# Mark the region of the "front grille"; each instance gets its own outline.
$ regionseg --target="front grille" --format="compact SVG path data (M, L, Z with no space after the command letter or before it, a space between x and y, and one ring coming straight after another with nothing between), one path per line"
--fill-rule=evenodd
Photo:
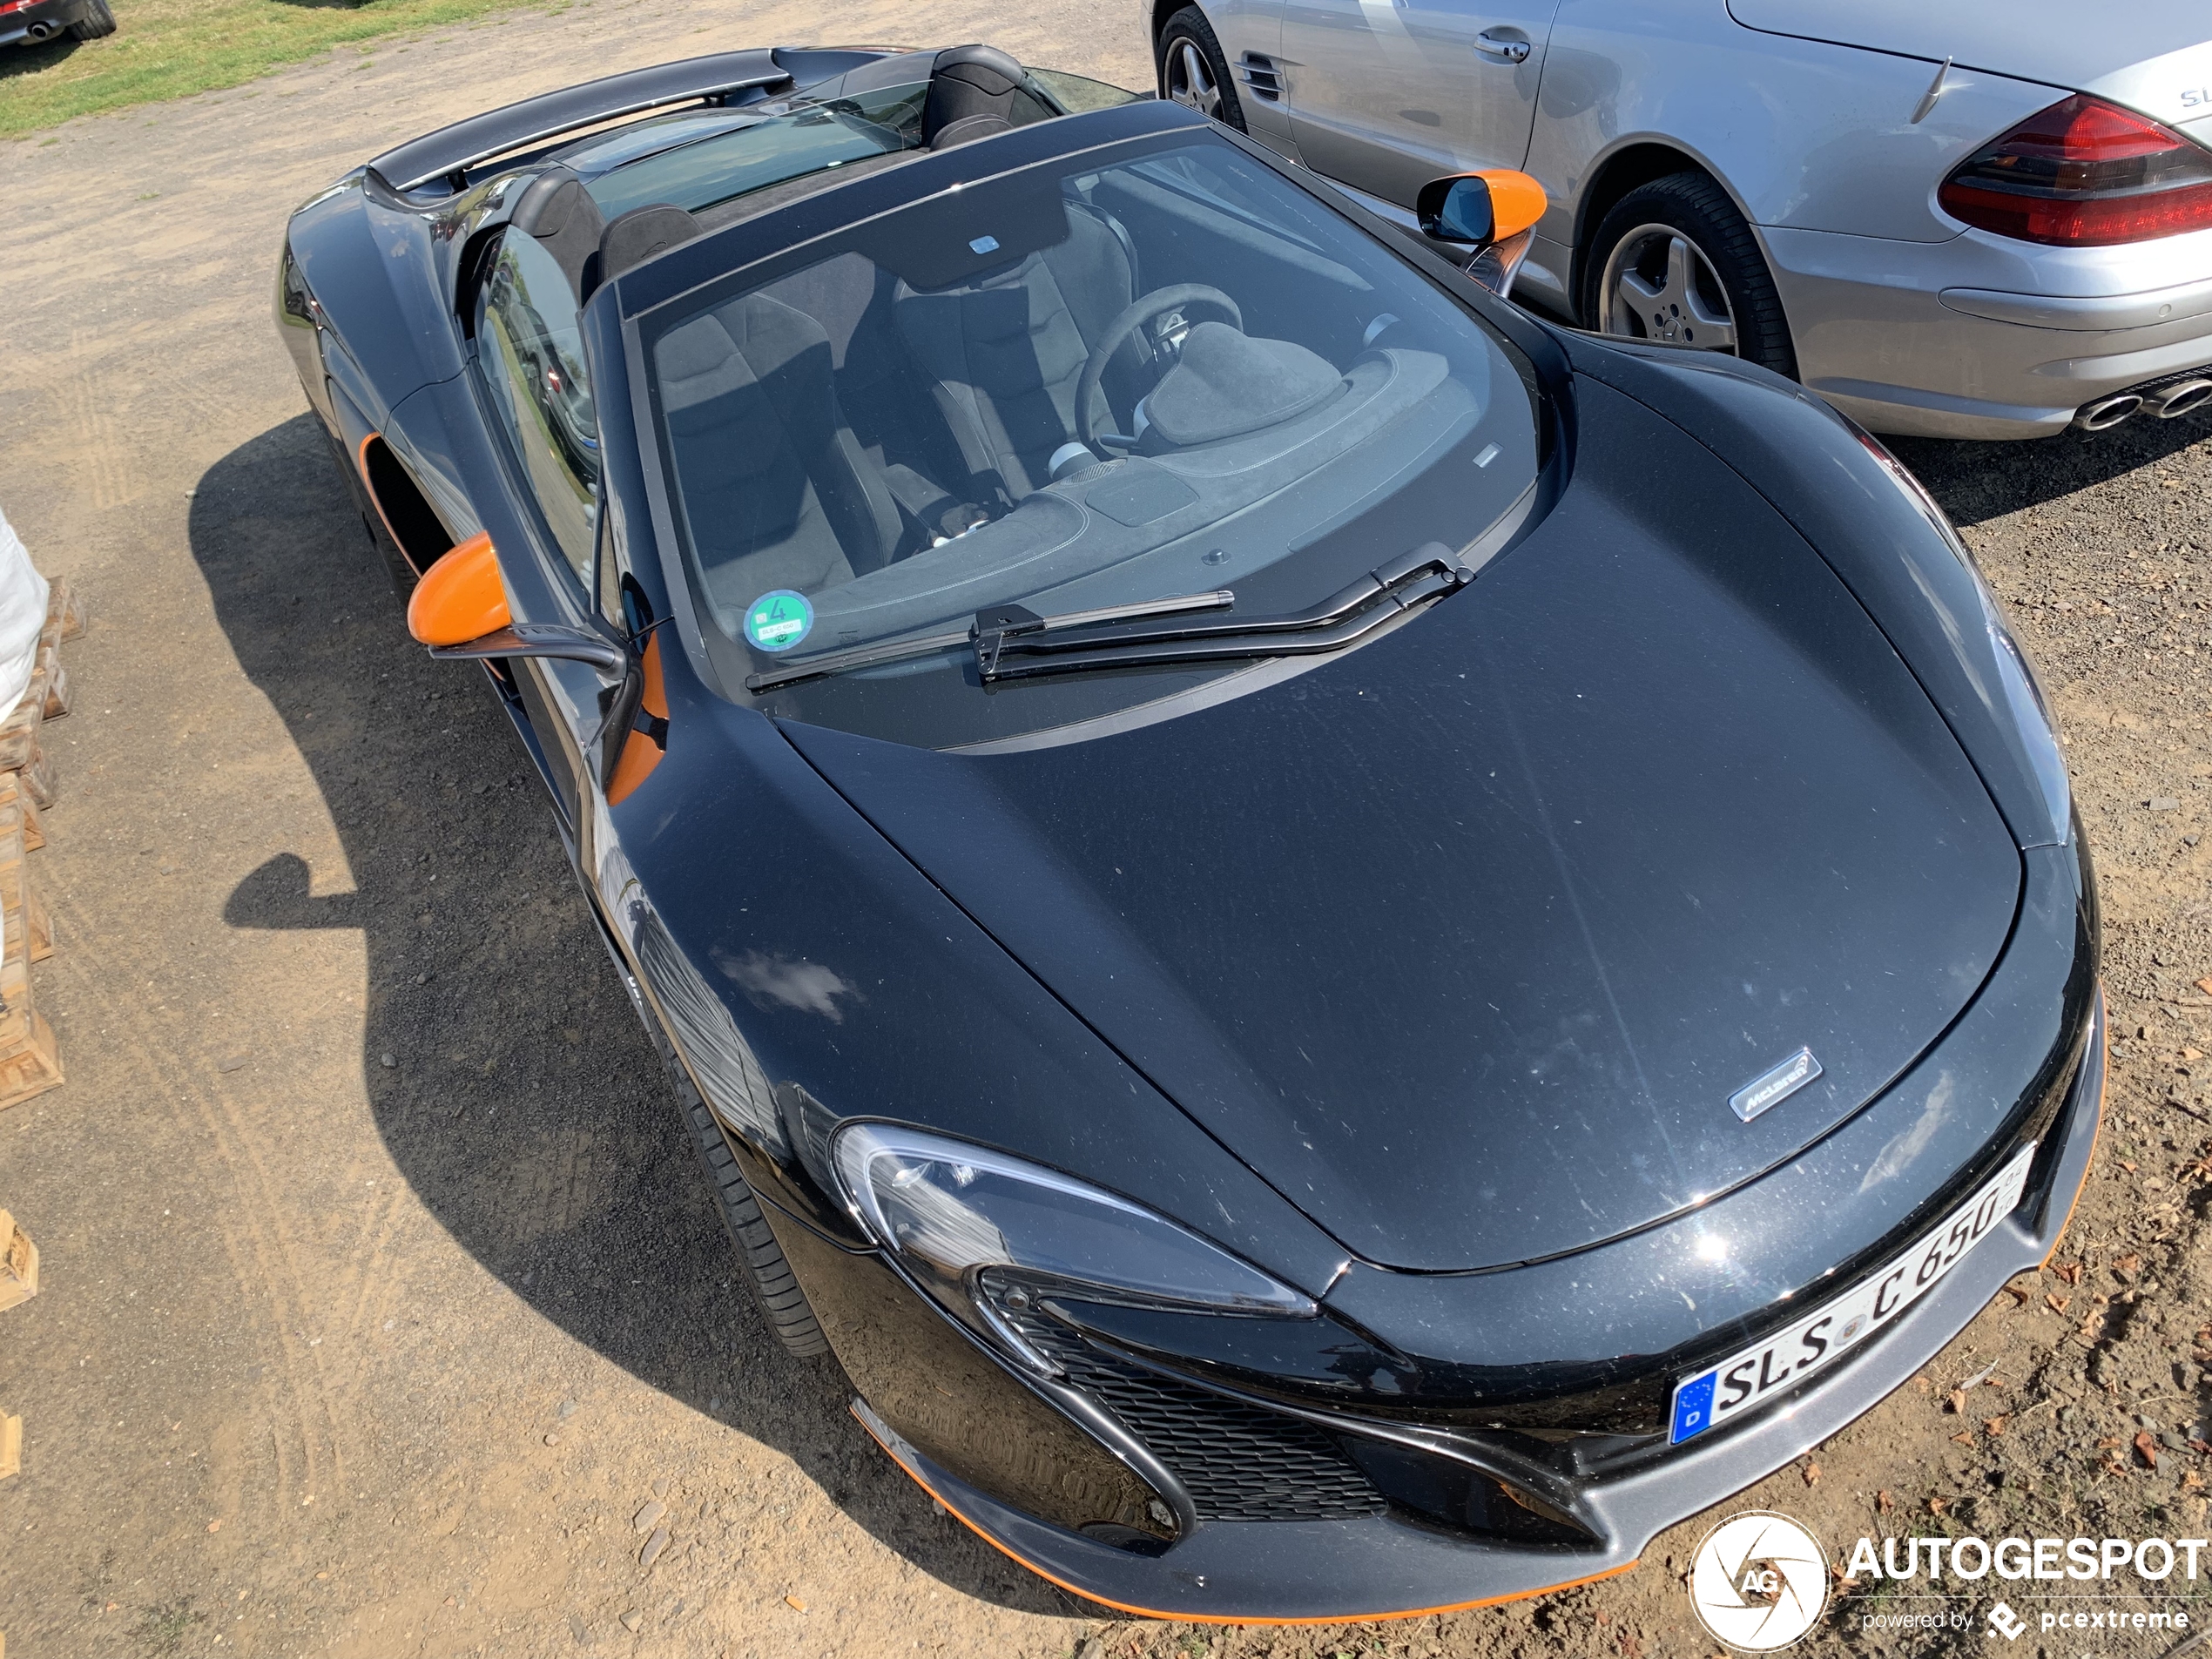
M1387 1507L1372 1485L1324 1432L1304 1421L1236 1401L1107 1354L1054 1319L1029 1313L1011 1316L1024 1337L1062 1368L1069 1382L1107 1409L1151 1450L1186 1487L1201 1518L1219 1521L1348 1520L1379 1514Z

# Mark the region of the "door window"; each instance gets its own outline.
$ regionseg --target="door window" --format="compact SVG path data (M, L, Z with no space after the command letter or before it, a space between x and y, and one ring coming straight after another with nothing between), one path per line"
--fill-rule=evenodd
M599 458L595 413L583 361L577 312L566 275L553 257L530 236L511 233L504 239L485 297L479 337L479 368L560 554L579 584L590 588L598 502Z

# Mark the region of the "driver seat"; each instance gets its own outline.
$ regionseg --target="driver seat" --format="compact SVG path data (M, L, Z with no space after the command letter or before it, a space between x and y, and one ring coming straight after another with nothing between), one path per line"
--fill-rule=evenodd
M1120 226L1083 202L1068 201L1069 238L1007 266L944 288L921 291L901 280L893 294L894 316L905 342L920 367L970 475L968 500L1012 504L1051 482L1051 455L1077 438L1075 397L1092 344L1138 291L1135 253ZM1114 416L1102 396L1093 413L1109 428Z

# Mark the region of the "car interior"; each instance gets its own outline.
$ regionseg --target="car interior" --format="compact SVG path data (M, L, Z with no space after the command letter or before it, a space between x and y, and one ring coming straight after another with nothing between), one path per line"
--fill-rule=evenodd
M810 595L820 623L809 650L886 637L1047 591L1064 609L1123 603L1252 578L1400 489L1483 424L1500 354L1476 327L1368 239L1227 145L1202 138L1130 161L1040 179L1019 173L846 235L834 253L669 326L648 347L693 557L710 608L733 639L752 600L776 590ZM668 203L638 206L603 223L592 192L574 172L555 167L528 185L510 220L556 256L579 302L598 284L702 232L702 217ZM938 147L1006 131L1021 84L1014 60L981 46L941 55L921 105L921 142ZM1530 462L1501 501L1470 516L1489 489L1429 506L1452 546L1479 535L1533 470L1533 442ZM1408 543L1440 538L1426 521Z

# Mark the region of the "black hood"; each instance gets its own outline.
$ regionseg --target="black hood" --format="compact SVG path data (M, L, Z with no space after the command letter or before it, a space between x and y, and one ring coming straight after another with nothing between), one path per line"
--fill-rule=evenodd
M2006 941L2020 891L2020 858L1972 766L1890 645L1810 546L1712 455L1626 398L1582 381L1582 451L1573 484L1539 529L1463 590L1379 643L1242 698L1117 735L1015 753L961 757L791 725L786 734L845 797L1136 1068L1351 1251L1386 1266L1477 1269L1568 1251L1659 1220L1786 1161L1867 1102L1937 1038L1980 985ZM1747 1123L1730 1096L1805 1046L1822 1075Z

